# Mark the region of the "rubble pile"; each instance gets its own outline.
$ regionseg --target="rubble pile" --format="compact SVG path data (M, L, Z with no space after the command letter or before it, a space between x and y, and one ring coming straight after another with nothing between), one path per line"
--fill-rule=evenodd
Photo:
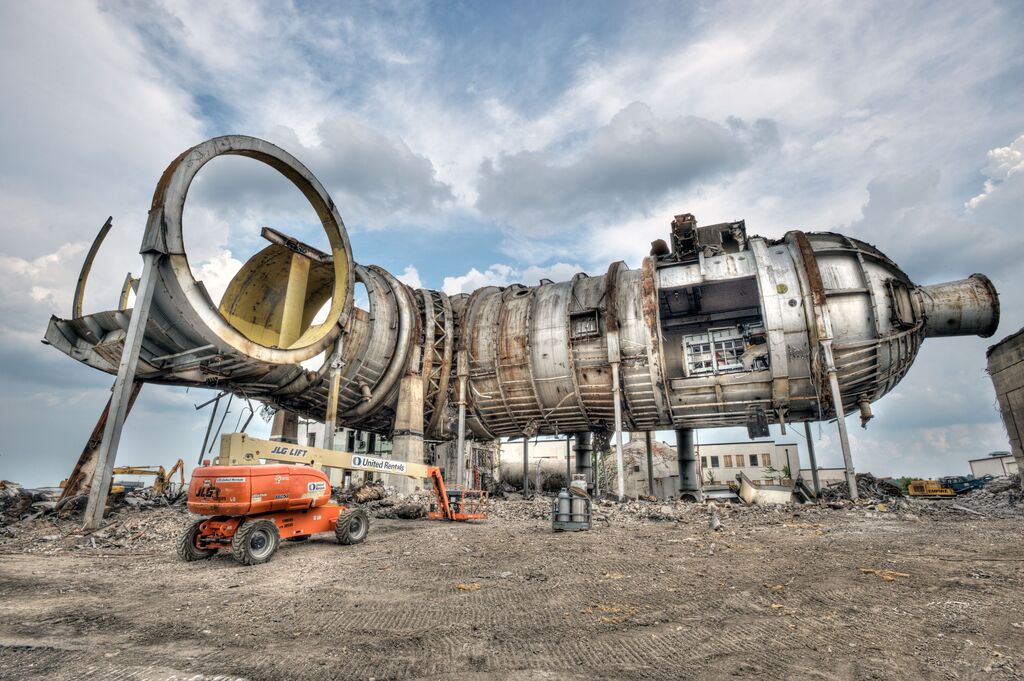
M383 499L395 493L395 488L390 486L386 486L380 481L374 481L365 483L357 487L345 488L337 487L333 488L332 493L333 498L340 503L347 505L355 504L360 505Z
M508 493L503 498L490 500L488 512L488 517L509 521L530 521L542 519L549 519L553 501L553 497L543 496L535 496L530 499L524 499L520 493Z
M955 501L957 505L982 514L1005 517L1024 515L1024 495L1021 491L1020 474L1015 475L996 478L990 481L981 489L973 490L957 497Z
M53 511L56 506L61 490L57 488L45 488L31 489L23 488L19 484L4 480L0 484L0 527L31 517L38 517Z
M861 473L856 475L856 484L859 497L864 500L883 501L904 496L902 490L895 484L879 479L868 473ZM820 497L822 501L836 501L847 499L849 495L849 487L847 481L843 481L826 486L822 489Z
M80 495L60 501L61 489L52 487L29 489L8 481L0 481L0 548L16 547L20 551L49 553L88 547L92 549L111 548L132 550L166 537L177 537L187 519L184 490L170 487L163 493L158 493L151 487L133 489L127 492L109 495L104 527L94 532L82 531L82 514L86 505L87 495ZM151 515L151 511L165 510L166 514Z
M414 519L425 518L432 498L431 494L423 492L408 494L397 493L396 487L384 485L381 481L374 481L355 488L343 489L335 488L334 497L341 504L362 508L373 517L383 519Z
M137 553L164 547L172 547L187 525L196 519L182 506L141 508L128 506L118 509L105 517L103 526L96 531L83 530L80 515L55 513L40 517L30 517L0 528L0 552L35 553L51 554L84 550L116 550Z

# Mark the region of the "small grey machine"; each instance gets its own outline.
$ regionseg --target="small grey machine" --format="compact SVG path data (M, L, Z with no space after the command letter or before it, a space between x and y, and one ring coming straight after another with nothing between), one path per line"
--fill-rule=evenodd
M591 499L587 493L585 477L581 475L575 475L568 489L563 488L556 497L552 509L552 530L557 531L573 531L590 530L592 526Z

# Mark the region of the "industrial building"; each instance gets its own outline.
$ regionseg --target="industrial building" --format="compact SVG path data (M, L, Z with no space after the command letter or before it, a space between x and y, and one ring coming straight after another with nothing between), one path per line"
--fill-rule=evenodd
M1017 474L1021 469L1016 459L1011 453L1005 452L995 452L988 456L969 460L968 462L971 469L971 475L978 479L987 476L999 477Z
M801 476L801 468L798 447L795 443L777 443L773 441L749 441L743 442L703 444L696 446L705 485L732 481L740 473L745 474L751 481L769 484L775 483L782 479L794 480Z

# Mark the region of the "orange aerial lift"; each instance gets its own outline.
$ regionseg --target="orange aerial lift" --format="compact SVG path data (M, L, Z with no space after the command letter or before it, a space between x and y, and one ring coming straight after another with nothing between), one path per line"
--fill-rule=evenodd
M329 478L320 468L325 467L368 471L431 480L434 499L428 518L457 521L486 518L487 493L479 490L448 489L437 467L252 438L242 433L222 435L221 452L212 465L207 461L193 472L189 487L188 507L191 512L209 517L194 522L179 539L177 551L181 560L192 561L210 557L220 549L230 549L234 558L243 564L254 565L268 561L278 549L281 539L300 541L314 534L333 531L340 544L356 544L364 540L368 532L369 522L365 511L346 507L332 502Z

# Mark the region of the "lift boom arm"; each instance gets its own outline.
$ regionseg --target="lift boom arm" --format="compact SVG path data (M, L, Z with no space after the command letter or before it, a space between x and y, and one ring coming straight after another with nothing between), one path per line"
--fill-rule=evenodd
M244 433L228 433L221 436L220 455L213 461L214 465L257 465L264 461L305 465L371 472L429 480L433 487L438 509L429 516L447 520L463 520L484 518L486 513L486 493L474 490L456 490L450 496L439 467L417 463L400 461L314 447L253 438ZM471 501L466 495L471 492L473 496Z

